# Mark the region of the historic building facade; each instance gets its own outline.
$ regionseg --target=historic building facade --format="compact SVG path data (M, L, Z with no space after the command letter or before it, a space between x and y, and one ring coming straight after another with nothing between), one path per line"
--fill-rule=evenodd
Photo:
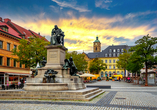
M37 36L37 34L34 32L23 28L14 23L9 19L8 18L3 20L0 16L0 85L6 85L8 82L9 84L13 83L17 84L18 82L23 81L26 79L24 78L30 76L30 68L25 66L26 65L19 63L21 62L16 62L14 59L18 57L14 55L12 55L12 49L17 48L18 50L19 40L23 38L26 39L28 39L29 36ZM39 35L38 35L39 37L43 37ZM35 33L36 35L34 35Z
M82 53L86 55L85 59L86 59L87 62L88 60L88 67L89 69L90 61L91 63L92 59L97 58L101 60L103 60L101 61L107 64L106 70L104 71L100 71L100 74L99 72L100 77L110 76L115 73L124 75L124 70L117 68L116 63L117 60L118 62L118 57L121 53L122 55L124 51L125 48L125 50L129 50L131 46L125 45L113 45L109 46L105 49L100 52L96 52L95 49L96 46L95 45L96 42L94 42L98 40L97 36L96 39L93 43L93 52L91 53ZM87 69L88 71L90 70L88 69ZM99 42L101 45L100 41Z

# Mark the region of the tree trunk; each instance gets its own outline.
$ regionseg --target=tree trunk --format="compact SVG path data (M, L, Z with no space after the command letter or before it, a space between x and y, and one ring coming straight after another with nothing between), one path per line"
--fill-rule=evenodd
M145 69L146 72L145 77L145 86L148 86L147 73L147 61L145 64L146 68Z

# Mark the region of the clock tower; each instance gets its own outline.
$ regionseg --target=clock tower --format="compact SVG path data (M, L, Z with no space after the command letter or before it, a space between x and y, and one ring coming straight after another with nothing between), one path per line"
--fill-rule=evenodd
M93 52L100 52L101 50L101 44L99 40L98 41L98 36L97 36L95 41L93 43Z

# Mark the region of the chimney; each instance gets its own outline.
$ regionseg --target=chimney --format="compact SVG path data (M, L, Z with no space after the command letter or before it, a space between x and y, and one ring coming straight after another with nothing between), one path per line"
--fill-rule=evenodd
M8 18L5 18L4 21L6 24L8 21L12 21Z
M2 17L0 17L0 22L2 22Z

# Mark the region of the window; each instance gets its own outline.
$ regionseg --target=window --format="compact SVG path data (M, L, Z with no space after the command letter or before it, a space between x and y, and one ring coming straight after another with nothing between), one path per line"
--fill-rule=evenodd
M103 63L103 60L100 61Z
M97 46L96 49L97 51Z
M107 53L106 55L105 53L105 57L108 57Z
M7 43L7 50L10 51L10 43Z
M111 54L109 54L109 57L111 57Z
M109 69L111 69L111 66L109 66Z
M109 52L112 52L112 49L110 49Z
M3 30L7 32L8 32L8 28L7 27L3 27Z
M16 67L16 60L14 60L14 67Z
M107 63L107 60L105 60L105 63Z
M122 48L121 51L122 52L124 52Z
M113 53L113 57L115 57L115 53Z
M109 60L109 63L111 63L111 60Z
M113 69L115 69L115 66L113 66Z
M119 53L117 53L117 57L119 57Z
M7 66L10 66L10 58L7 58Z
M0 65L2 65L3 61L3 57L1 55L0 57Z
M22 63L20 63L20 68L22 68Z
M116 52L116 49L113 49L113 52Z
M25 68L27 68L27 65L25 65Z
M117 49L117 52L120 52L120 49Z
M113 60L113 63L115 63L115 60Z
M119 74L119 71L117 71L117 74Z
M123 75L123 71L121 71L122 76Z
M3 41L0 41L0 49L3 49Z
M106 68L107 70L107 65Z
M17 45L14 45L14 49L17 48Z

